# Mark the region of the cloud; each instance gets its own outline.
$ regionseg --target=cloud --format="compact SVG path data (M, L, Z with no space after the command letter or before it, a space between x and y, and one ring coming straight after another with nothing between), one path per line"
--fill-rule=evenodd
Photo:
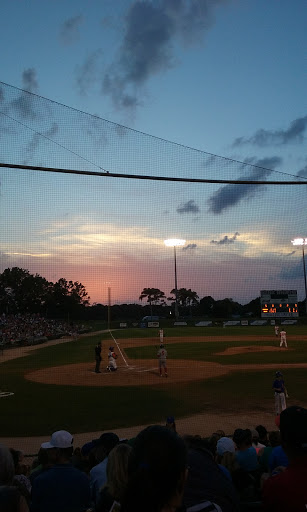
M287 266L284 270L283 268L279 274L279 278L286 280L291 280L303 278L303 266L301 262L302 261L295 263L294 262L292 266Z
M191 213L199 213L199 208L196 204L194 200L189 200L189 201L183 204L175 210L180 214Z
M236 147L248 144L253 145L260 147L268 146L273 145L285 145L289 143L296 142L303 142L304 138L304 134L307 128L307 116L303 116L305 117L298 118L291 122L290 126L285 130L271 130L259 129L255 134L250 137L242 137L236 138L232 145L234 147Z
M34 133L30 141L25 148L26 158L23 163L26 165L33 156L36 150L40 144L41 143L45 141L45 139L51 139L58 133L59 129L57 123L54 122L51 127L47 130L43 132L39 133Z
M251 185L245 184L239 185L233 184L228 184L218 189L208 200L209 206L208 211L215 214L219 214L228 209L236 205L244 199L248 199L252 197L261 190L263 190L263 186L259 185ZM282 159L278 155L257 160L254 158L248 160L249 164L253 164L254 167L250 167L251 171L249 177L250 180L263 180L269 176L271 172L271 170L282 163ZM247 180L246 174L238 178L242 180Z
M102 55L102 50L98 49L87 56L87 57L81 66L77 66L76 71L76 80L78 89L80 94L84 95L92 84L97 81L98 77L98 68L99 60Z
M195 244L189 244L183 247L182 250L184 251L191 250L195 250L197 248L197 244L193 243Z
M22 91L19 96L14 100L9 105L20 114L22 118L29 119L35 119L37 116L34 106L33 97L31 94L26 94ZM31 93L36 93L38 89L38 82L36 76L36 71L34 68L30 68L23 71L22 78L22 89L23 89Z
M298 170L297 176L300 177L307 178L307 163L299 172Z
M170 69L175 66L174 50L175 44L190 45L202 40L205 32L213 23L213 7L227 0L158 0L154 2L135 0L129 7L125 21L125 29L117 60L112 64L103 79L103 92L111 96L115 106L119 108L133 108L140 104L140 91L148 80L154 75Z
M66 20L63 24L60 31L60 37L63 43L68 45L73 43L77 40L79 39L79 28L83 21L83 17L82 15L78 15L78 16L73 17Z
M240 234L239 232L236 232L233 236L229 238L226 234L224 237L224 238L218 241L214 240L211 240L210 244L222 245L226 245L233 244L237 238Z

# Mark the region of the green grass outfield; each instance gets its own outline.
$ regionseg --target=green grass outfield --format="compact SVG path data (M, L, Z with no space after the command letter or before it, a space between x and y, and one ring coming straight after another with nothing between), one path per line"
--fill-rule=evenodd
M289 351L238 354L225 357L215 354L229 347L255 344L262 345L277 345L279 340L274 337L273 326L261 327L200 328L191 327L165 329L165 343L169 337L191 336L191 341L184 343L173 343L168 346L169 358L190 360L190 371L193 372L193 360L215 362L225 365L238 365L238 371L225 376L212 379L178 383L167 382L167 386L101 387L49 385L27 381L23 376L28 371L55 366L86 362L94 364L94 346L98 340L103 340L103 350L112 340L110 334L90 335L73 342L40 348L23 357L0 364L0 391L13 391L13 395L0 399L0 437L46 435L58 429L66 429L76 433L107 430L164 421L165 417L171 414L177 418L207 411L241 412L254 410L269 411L273 408L272 385L275 370L263 368L265 364L276 364L276 370L283 364L307 363L307 342L298 340L300 336L307 334L307 327L287 326ZM155 345L159 344L158 329L124 329L111 332L119 342L125 338L147 338L149 342L140 347L126 349L127 356L136 359L156 359ZM284 372L291 403L307 404L307 368L286 368ZM243 364L254 364L259 365L257 370L241 372ZM237 336L237 341L216 341L214 337L227 336ZM201 343L192 341L199 336L210 336L211 340ZM257 335L256 343L246 340L249 335ZM271 341L263 341L264 336L271 336Z

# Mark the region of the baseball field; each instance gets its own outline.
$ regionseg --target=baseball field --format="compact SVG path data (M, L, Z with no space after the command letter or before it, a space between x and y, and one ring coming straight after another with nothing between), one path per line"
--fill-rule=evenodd
M307 341L306 328L302 326L287 326L288 349L279 347L279 338L274 337L274 327L249 327L224 328L210 327L172 327L164 329L167 353L168 378L160 377L156 355L160 341L157 329L121 329L82 335L77 340L63 339L37 346L9 349L0 354L0 406L1 410L0 437L37 436L49 436L54 430L65 429L75 433L99 432L118 429L131 429L136 426L164 422L167 416L174 415L178 424L185 425L185 430L206 435L214 431L214 423L210 422L213 415L219 422L219 427L231 434L233 426L245 428L255 423L262 423L273 430L274 424L274 406L272 386L275 371L282 370L289 394L288 405L307 405ZM106 372L108 347L113 346L117 356L118 371L113 373ZM94 348L98 340L102 342L102 362L100 375L94 373Z

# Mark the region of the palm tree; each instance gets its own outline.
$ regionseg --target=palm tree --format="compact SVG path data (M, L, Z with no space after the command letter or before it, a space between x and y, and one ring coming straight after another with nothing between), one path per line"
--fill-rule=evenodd
M183 307L189 308L190 316L192 316L192 306L196 306L199 302L198 301L199 297L198 294L190 289L183 288L179 288L181 289L177 290L177 295L179 304ZM174 288L171 292L171 293L175 295L176 291ZM176 300L171 297L167 300Z
M139 300L143 301L143 298L147 298L147 302L149 303L150 307L151 317L152 315L152 304L156 304L154 305L161 304L161 305L166 303L165 302L166 297L163 291L160 290L155 288L144 288L140 296L139 295Z

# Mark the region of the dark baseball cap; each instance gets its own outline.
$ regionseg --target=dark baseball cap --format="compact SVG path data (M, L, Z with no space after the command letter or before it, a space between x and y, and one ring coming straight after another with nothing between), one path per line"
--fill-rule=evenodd
M174 416L168 416L166 420L167 425L168 424L171 424L175 422L175 420Z
M93 443L97 446L103 446L108 450L110 450L114 448L119 442L119 438L116 434L111 432L106 432L108 433L103 433L100 437L100 438L93 440Z

